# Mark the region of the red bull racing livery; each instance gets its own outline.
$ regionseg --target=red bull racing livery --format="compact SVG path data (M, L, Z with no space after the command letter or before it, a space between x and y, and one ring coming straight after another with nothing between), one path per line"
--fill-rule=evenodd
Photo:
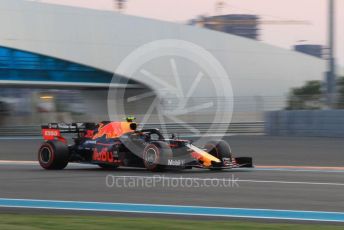
M112 122L106 121L98 124L94 123L73 123L69 124L59 123L51 123L42 127L42 134L45 141L38 150L38 160L41 166L45 169L64 169L69 162L94 164L106 169L113 169L121 166L128 167L140 167L145 168L151 171L162 171L166 169L190 169L194 167L215 170L219 170L228 168L247 167L253 167L252 158L248 157L233 157L230 147L227 142L222 140L216 141L211 140L202 147L198 147L192 144L192 141L179 139L172 135L172 138L166 138L160 133L158 129L137 129L137 124L130 119L123 122ZM67 143L72 139L72 144ZM62 136L64 133L66 137Z

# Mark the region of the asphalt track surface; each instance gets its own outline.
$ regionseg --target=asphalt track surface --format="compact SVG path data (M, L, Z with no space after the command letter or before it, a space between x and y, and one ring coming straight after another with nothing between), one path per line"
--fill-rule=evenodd
M151 204L182 205L193 205L209 207L220 207L262 209L304 210L309 211L344 212L344 144L342 139L324 138L297 138L254 136L235 136L226 138L230 143L234 152L242 156L246 155L253 156L255 164L263 166L255 169L226 170L222 172L211 172L207 170L170 171L160 174L152 173L142 169L132 169L122 168L112 171L103 170L93 166L85 165L71 165L61 171L44 171L36 163L29 163L23 164L14 162L0 163L0 198L81 201ZM0 160L25 161L34 161L36 157L36 151L39 145L40 140L16 140L0 139ZM330 170L315 166L330 167L337 167ZM303 166L314 166L311 169ZM281 166L297 166L291 168ZM211 183L209 179L213 180L215 185Z
M321 166L333 166L344 167L344 138L333 138L281 137L259 136L232 136L223 138L231 145L232 150L236 156L252 156L254 159L254 163L258 165L270 165ZM4 138L0 138L0 160L27 160L31 161L37 159L37 151L42 141L40 138L28 139L13 139L12 137ZM217 139L213 137L208 137L211 139Z

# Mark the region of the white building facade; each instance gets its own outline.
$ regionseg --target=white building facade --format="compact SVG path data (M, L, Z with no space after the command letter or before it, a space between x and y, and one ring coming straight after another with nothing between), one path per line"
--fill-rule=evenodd
M216 98L217 107L221 107L219 111L228 116L233 108L236 119L255 110L273 109L283 107L290 88L300 86L307 80L321 80L326 69L326 64L323 60L295 52L275 47L256 41L228 34L195 27L125 15L113 12L54 5L21 0L1 0L0 5L0 46L31 52L80 64L116 74L135 81L148 88L136 96L131 93L126 99L132 102L139 99L152 97L150 90L159 98L159 106L169 113L173 110L181 117L183 113L202 114L201 110L213 110L211 99ZM108 94L103 92L96 95L106 104ZM131 105L131 112L135 112L135 108L142 103ZM121 94L122 90L116 90L112 97ZM213 118L219 122L224 121L223 117ZM0 80L0 84L4 85L9 82ZM86 91L85 97L93 94ZM92 82L86 87L92 89Z

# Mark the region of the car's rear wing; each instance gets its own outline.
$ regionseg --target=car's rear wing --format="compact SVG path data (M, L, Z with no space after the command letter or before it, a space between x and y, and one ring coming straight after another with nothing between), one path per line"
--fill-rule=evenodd
M47 125L43 125L41 126L42 130L42 135L44 140L58 140L66 143L66 139L60 134L64 133L74 133L78 135L79 138L82 134L84 136L87 132L88 131L92 131L95 129L96 125L95 123L84 122L80 122L78 123L50 123Z

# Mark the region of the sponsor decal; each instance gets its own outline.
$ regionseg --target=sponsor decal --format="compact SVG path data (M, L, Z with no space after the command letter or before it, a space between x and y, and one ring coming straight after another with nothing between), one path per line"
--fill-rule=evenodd
M231 164L231 162L230 158L222 158L223 164L227 166Z
M85 141L85 144L96 144L96 141L94 140L89 140Z
M49 128L54 129L58 129L58 124L54 123L50 123L48 126Z
M46 129L44 130L43 131L43 135L46 136L52 136L56 137L54 136L59 136L60 134L59 130L50 129Z
M100 161L105 162L114 163L114 160L113 153L107 150L109 149L105 148L102 148L99 152L97 148L95 148L93 154L93 160L96 161Z
M177 160L169 159L168 161L168 165L171 166L180 166L185 164L185 161L183 160Z
M119 157L118 152L117 150L113 152L113 156L114 158L118 158Z

